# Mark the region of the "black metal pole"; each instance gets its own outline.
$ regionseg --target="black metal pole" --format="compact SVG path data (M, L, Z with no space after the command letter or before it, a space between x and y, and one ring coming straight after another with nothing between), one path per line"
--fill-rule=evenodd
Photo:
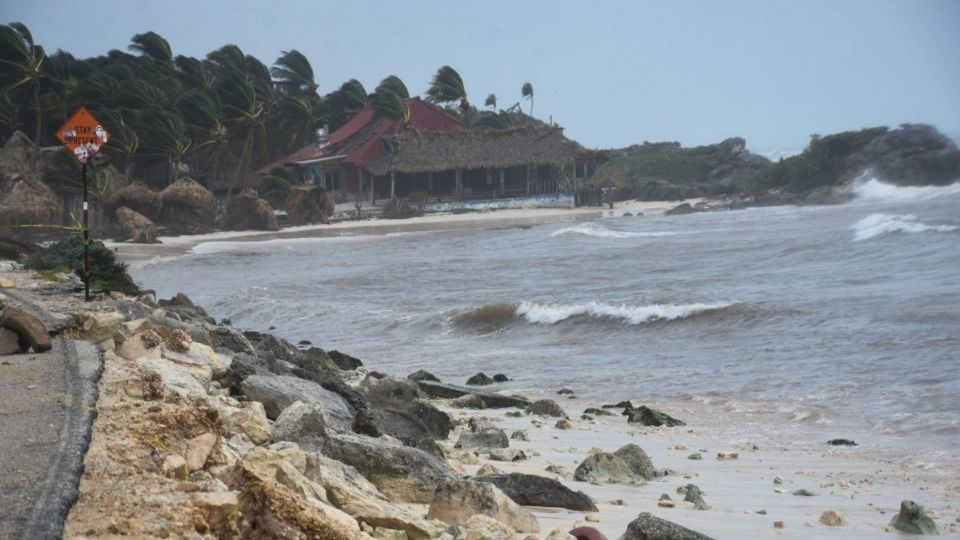
M89 244L88 221L88 199L87 184L86 163L84 162L82 166L83 200L83 236L84 258L84 277L85 301L90 301L90 283L89 260Z

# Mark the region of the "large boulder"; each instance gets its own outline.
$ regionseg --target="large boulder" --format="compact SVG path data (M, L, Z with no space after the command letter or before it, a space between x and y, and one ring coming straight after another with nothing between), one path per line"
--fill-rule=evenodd
M633 522L629 523L625 532L619 540L713 540L711 537L684 527L675 523L659 518L643 511Z
M26 351L31 348L34 352L44 352L50 350L52 346L49 334L42 321L30 312L15 306L9 306L4 309L0 318L0 328L4 328L18 335L18 342L21 350Z
M121 207L116 210L116 217L124 238L136 243L157 243L157 232L156 227L152 221L143 215L127 207Z
M317 453L308 453L306 457L305 476L323 487L326 491L327 498L332 505L371 526L404 531L408 538L416 540L437 537L443 528L438 523L425 520L420 513L392 503L371 483L358 472L355 468Z
M363 362L361 360L350 355L336 350L332 350L327 353L331 359L340 370L355 370L363 366Z
M531 403L526 409L526 413L530 414L564 418L568 416L565 412L555 401L547 399L543 399Z
M939 132L933 126L921 124L904 124L900 128L886 132L875 139L864 148L867 164L873 174L885 180L901 185L945 185L960 180L960 150L953 141Z
M276 419L283 410L297 401L316 404L321 407L326 427L334 431L347 432L351 431L354 421L353 414L345 400L339 395L326 389L314 382L292 376L254 375L245 379L241 384L242 393L249 399L262 402L268 418Z
M296 401L283 410L276 419L272 431L274 440L292 442L309 451L321 451L327 437L327 425L323 405L313 402Z
M640 484L659 475L653 467L651 460L641 448L632 443L622 447L613 453L597 452L587 457L577 468L574 473L574 479L579 481L609 483Z
M423 369L417 371L408 375L407 378L414 381L420 381L422 380L426 381L441 382L440 379L431 373Z
M359 524L355 518L331 504L324 488L304 475L306 468L306 459L301 449L275 445L269 448L256 448L249 452L236 466L236 470L230 477L230 487L241 493L239 512L248 519L239 520L241 527L238 537L247 538L326 538L340 540L358 540L369 537L360 530Z
M383 438L375 438L349 434L330 434L324 444L324 454L355 468L392 500L404 502L423 503L430 502L437 487L442 481L454 478L453 473L443 461L424 451L393 442Z
M558 481L553 479L540 476L518 473L474 477L475 481L491 483L495 485L516 503L526 506L532 506L564 508L577 511L597 511L597 507L589 497L582 492L575 492L568 488Z
M250 229L274 231L279 230L275 213L266 200L260 198L253 192L248 191L239 194L229 200L220 227L226 230L246 230Z
M933 520L927 515L925 510L921 505L909 500L903 500L898 514L891 520L891 525L899 531L911 534L928 535L937 535L939 532Z
M194 304L186 294L182 293L178 293L169 300L163 299L158 300L159 305L163 307L168 312L176 313L182 320L204 322L211 324L215 323L214 319L201 307Z
M427 429L432 439L446 439L452 427L449 416L432 405L420 400L421 393L417 384L412 381L387 377L379 379L369 377L360 385L360 391L370 407L393 411L414 419ZM374 420L381 432L393 434L389 432L379 428L387 415L381 413L379 419ZM406 437L397 437L404 441Z
M503 430L496 428L488 428L476 433L463 433L459 438L456 444L456 448L461 449L467 449L488 450L494 448L505 448L509 447L509 440L506 434Z
M447 523L458 525L466 524L469 519L476 515L485 515L511 527L518 532L535 533L539 531L539 524L532 514L515 503L493 484L468 480L451 480L440 484L431 500L427 517L441 520Z
M628 416L628 423L637 423L647 426L653 426L657 427L662 426L673 427L686 425L684 422L674 418L660 411L645 406L641 406L636 408L629 407L624 410L623 415Z
M452 399L464 396L472 395L479 397L487 408L500 408L519 407L523 408L527 407L530 403L526 398L518 396L508 396L491 392L482 391L477 389L438 382L426 380L418 380L416 382L422 392L433 398Z
M424 450L441 458L443 453L438 451L438 447L433 442L435 437L426 426L415 416L405 412L389 409L372 408L369 413L374 424L380 432L400 440L405 445Z

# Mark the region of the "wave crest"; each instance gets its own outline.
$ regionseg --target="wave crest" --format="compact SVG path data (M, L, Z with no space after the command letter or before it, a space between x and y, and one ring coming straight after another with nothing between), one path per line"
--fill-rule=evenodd
M721 310L735 305L731 303L652 304L641 306L619 305L597 302L577 304L544 304L532 302L522 302L518 304L500 303L487 305L453 314L450 318L458 328L485 333L493 332L521 322L539 325L552 325L565 321L576 319L584 319L594 321L613 321L623 324L636 325L660 321L672 321Z
M628 232L611 230L596 222L586 222L554 231L550 236L555 237L572 234L601 238L625 238L648 237L670 236L682 233L666 231L640 232Z
M870 202L883 202L898 203L923 201L942 196L960 194L960 182L942 186L899 186L883 182L875 178L855 182L852 190L855 200Z
M917 217L913 215L899 215L880 213L874 213L862 219L852 226L855 241L862 241L888 233L898 232L915 233L930 231L948 232L957 230L958 226L944 225L928 225L917 221Z

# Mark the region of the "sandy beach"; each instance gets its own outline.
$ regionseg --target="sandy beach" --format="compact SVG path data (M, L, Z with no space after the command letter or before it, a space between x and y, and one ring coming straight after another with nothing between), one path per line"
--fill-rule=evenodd
M543 392L542 398L556 400L574 421L572 430L556 429L554 418L505 416L506 411L468 411L447 408L453 417L484 416L509 433L525 429L530 442L510 440L511 447L523 449L530 459L513 463L489 461L506 473L517 472L554 477L572 489L584 491L598 503L600 522L592 524L610 538L616 538L640 512L648 512L718 539L749 538L826 538L873 539L900 535L888 525L899 509L901 500L908 499L923 503L946 537L960 537L956 524L960 487L955 476L943 470L926 470L860 447L808 446L787 445L746 434L736 417L687 416L695 411L663 407L663 411L687 421L687 427L640 427L626 422L619 409L609 409L617 416L599 416L589 421L578 419L585 408L603 405ZM642 485L594 484L572 481L573 471L594 449L611 452L631 442L643 448L658 469L666 468L674 473ZM545 508L534 511L544 531L573 526L585 513ZM676 489L692 482L703 491L709 510L696 510ZM844 526L825 526L818 521L825 510L836 510L844 515ZM563 478L545 471L548 465L560 465L569 472ZM660 495L667 494L677 503L675 508L658 507ZM462 467L470 475L488 461L481 455L478 463ZM718 452L737 452L737 460L717 460ZM799 497L791 493L803 488L816 495ZM632 403L661 408L660 404L634 399ZM693 452L702 454L702 460L687 459ZM774 528L774 521L783 521L784 528ZM784 480L782 484L773 483L778 476Z
M285 239L356 235L382 235L395 233L530 226L547 223L598 219L602 217L621 216L627 213L661 214L683 202L695 204L703 199L690 199L683 201L633 201L616 204L612 211L607 207L587 207L572 209L528 208L466 213L462 214L440 213L400 220L372 219L290 227L277 231L222 231L199 235L161 236L159 244L140 244L110 241L104 242L110 249L114 250L121 259L135 267L157 258L177 257L185 254L201 243L226 241L235 242L252 242Z

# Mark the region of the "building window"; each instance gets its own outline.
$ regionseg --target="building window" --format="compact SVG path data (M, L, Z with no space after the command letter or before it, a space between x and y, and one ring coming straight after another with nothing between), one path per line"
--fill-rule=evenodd
M325 179L325 187L327 190L336 191L342 190L342 175L340 171L326 171L324 181Z

